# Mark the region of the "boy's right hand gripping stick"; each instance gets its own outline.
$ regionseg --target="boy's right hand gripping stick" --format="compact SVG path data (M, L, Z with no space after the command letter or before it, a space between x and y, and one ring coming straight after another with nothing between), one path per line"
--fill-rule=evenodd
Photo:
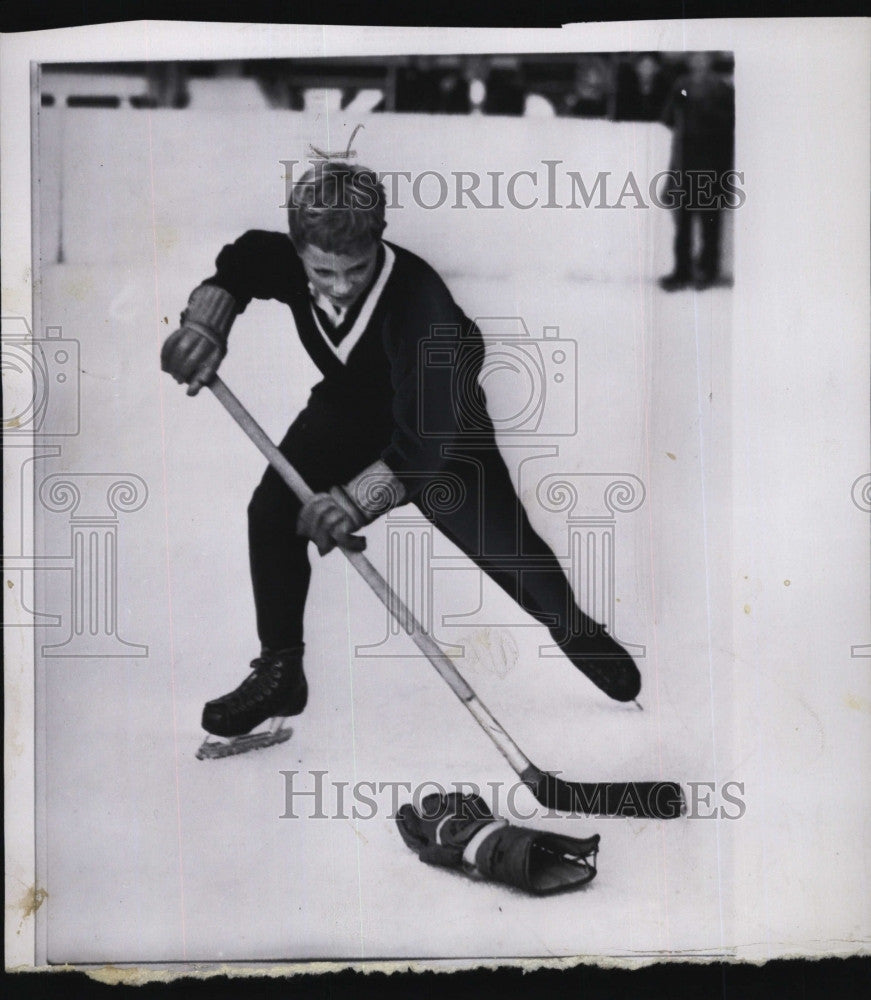
M214 377L226 352L229 333L238 311L238 305L228 291L216 285L202 284L192 291L186 310L181 314L181 327L168 337L161 352L161 366L179 382L189 384L187 394L193 396Z

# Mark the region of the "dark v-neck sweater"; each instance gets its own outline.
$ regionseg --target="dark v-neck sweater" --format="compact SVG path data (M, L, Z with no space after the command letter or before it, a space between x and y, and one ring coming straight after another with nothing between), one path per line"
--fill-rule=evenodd
M324 377L311 392L324 398L350 423L383 430L389 442L381 456L414 498L429 477L445 465L444 446L465 432L478 437L492 434L484 397L476 379L484 359L483 339L476 326L463 313L436 272L421 257L388 242L386 256L367 293L354 306L337 347L314 307L303 266L287 234L253 230L223 248L217 258L215 275L207 280L229 291L243 312L252 298L275 299L289 305L300 340ZM385 283L383 269L393 263Z
M355 302L345 310L340 321L333 308L323 309L324 297L318 298L309 282L309 290L312 296L312 309L321 330L335 348L339 348L342 341L354 330L370 294L384 272L386 255L384 244L378 245L375 270L365 289ZM388 269L392 263L392 260L387 263Z

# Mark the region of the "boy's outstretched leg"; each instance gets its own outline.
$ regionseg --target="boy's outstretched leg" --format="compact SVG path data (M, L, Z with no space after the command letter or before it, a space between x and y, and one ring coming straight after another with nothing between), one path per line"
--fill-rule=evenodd
M555 642L572 664L606 694L617 701L628 702L636 698L641 688L640 673L631 655L608 634L606 625L596 622L578 608L565 572L552 551L534 530L518 497L497 446L471 448L462 461L452 460L449 471L461 477L465 486L464 502L449 513L430 517L435 525L462 550L525 610L548 629Z

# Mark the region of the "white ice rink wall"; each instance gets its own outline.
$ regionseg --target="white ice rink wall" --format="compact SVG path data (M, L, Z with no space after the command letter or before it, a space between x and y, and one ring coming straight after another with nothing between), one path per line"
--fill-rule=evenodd
M634 208L638 201L627 193L620 209L598 207L598 191L587 209L567 173L577 172L590 192L600 171L609 174L604 182L609 206L617 202L629 172L636 178L644 201L649 205L648 180L668 167L670 133L662 124L610 122L592 119L514 120L496 117L370 114L352 123L364 125L354 139L355 161L379 171L411 174L394 180L398 208L389 211L389 238L413 247L443 274L488 277L540 274L556 279L569 275L597 281L637 280L641 274L665 272L670 266L671 221L661 208ZM287 111L231 112L97 110L40 108L40 140L47 156L58 161L41 194L41 244L44 263L62 261L74 264L151 265L156 253L162 263L188 260L250 228L286 230L284 167L281 161L296 160L295 179L309 164L311 148L343 150L352 132L343 122ZM458 172L474 173L482 180L474 195L485 205L493 203L493 183L498 184L498 209L476 208L468 195L457 196ZM518 205L549 201L546 161L554 161L553 208L542 211L512 205L507 188L512 175L531 170L538 180L518 175L511 194ZM429 171L445 177L445 189Z

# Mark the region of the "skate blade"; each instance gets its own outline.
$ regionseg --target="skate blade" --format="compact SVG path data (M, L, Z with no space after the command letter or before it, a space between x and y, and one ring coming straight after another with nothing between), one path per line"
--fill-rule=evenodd
M195 754L199 760L219 759L265 748L285 742L291 737L293 730L285 725L286 719L282 717L277 717L270 721L270 728L266 730L234 737L226 738L208 735Z

